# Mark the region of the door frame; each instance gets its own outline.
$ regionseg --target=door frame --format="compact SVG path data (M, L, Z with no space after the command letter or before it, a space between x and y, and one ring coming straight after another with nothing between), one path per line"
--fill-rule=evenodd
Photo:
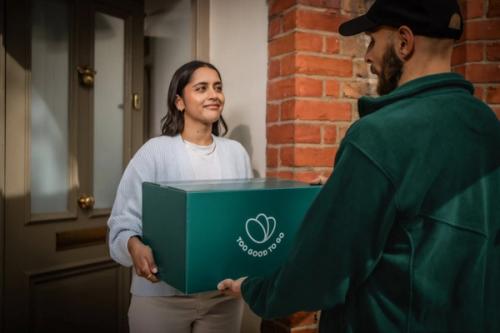
M4 14L5 12L5 0L0 0L0 78L0 270L3 274L0 274L0 331L3 327L3 322L4 286L4 276L3 272L5 271L4 262L4 257L5 237L4 239L5 221L4 204L5 200L4 195L5 173L5 79L6 75L5 68L5 36L4 38L5 26Z
M205 61L209 61L210 55L210 1L200 0L191 0L192 16L192 54L195 59L199 59Z

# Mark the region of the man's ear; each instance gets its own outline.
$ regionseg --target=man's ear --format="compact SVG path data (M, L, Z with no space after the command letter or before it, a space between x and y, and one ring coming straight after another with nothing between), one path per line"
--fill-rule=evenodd
M177 109L181 112L183 112L185 108L185 105L183 99L178 95L176 95L175 105Z
M401 59L408 60L414 52L415 42L415 37L411 29L407 26L403 25L404 26L399 27L396 34L395 49L396 52Z

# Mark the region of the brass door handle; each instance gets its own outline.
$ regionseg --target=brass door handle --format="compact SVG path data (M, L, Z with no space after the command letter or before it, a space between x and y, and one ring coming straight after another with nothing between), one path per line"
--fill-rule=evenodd
M82 194L78 200L78 202L79 206L83 209L92 209L94 205L95 201L94 197L90 195Z
M78 66L77 71L79 74L80 81L84 86L89 87L93 87L94 83L94 77L97 72L89 67L85 66L84 67Z

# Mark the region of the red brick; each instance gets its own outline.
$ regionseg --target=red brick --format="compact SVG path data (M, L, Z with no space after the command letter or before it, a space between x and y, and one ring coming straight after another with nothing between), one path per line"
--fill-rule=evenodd
M279 121L280 117L280 104L274 104L268 103L267 106L267 110L266 121L267 123Z
M276 56L281 54L288 53L294 51L295 47L294 42L294 38L293 34L290 34L274 39L268 43L268 53L270 57Z
M280 149L280 162L282 166L293 166L294 164L294 148L292 147L282 147L282 149Z
M336 9L340 9L340 0L298 0L298 3L304 5L318 7L323 8Z
M500 0L489 0L489 4L487 16L490 17L499 17L500 15Z
M322 96L323 88L321 80L314 79L303 77L298 77L296 78L291 78L269 82L268 87L268 99L269 101L282 99L295 96L304 97L318 97Z
M472 82L477 83L494 83L499 81L500 75L500 64L467 64L465 67L465 77Z
M293 180L293 173L289 171L269 171L267 172L266 173L266 177L271 178L276 178L288 180Z
M314 11L303 9L295 9L286 14L284 18L284 26L283 24L284 31L297 28L331 32L338 32L338 28L342 20L345 20L345 17L339 15L333 11Z
M465 63L465 59L466 49L465 44L460 44L462 45L455 46L453 50L451 61L452 66L454 66Z
M281 13L287 9L290 8L296 4L296 0L275 0L269 7L269 16L271 16L276 15Z
M282 20L281 17L274 17L276 18L269 19L268 30L268 38L271 40L274 36L278 35L281 31Z
M313 148L291 147L283 147L280 152L281 164L285 166L302 167L331 167L333 163L333 159L337 149L335 148Z
M322 41L323 37L317 34L300 32L294 32L282 37L272 40L269 44L268 48L270 57L295 51L301 51L322 52Z
M465 77L466 73L466 70L464 65L459 65L461 66L455 66L451 69L455 72L460 74Z
M490 104L500 104L500 86L493 86L495 87L490 87L487 89L487 93L486 102Z
M268 70L268 75L269 79L272 79L277 77L280 76L280 71L281 73L280 66L280 61L278 60L270 60Z
M297 124L295 125L294 134L295 142L298 143L320 143L321 141L321 131L319 126L317 125L307 125Z
M325 92L326 96L333 97L339 97L340 87L340 85L338 81L336 80L328 80L324 82L326 83Z
M281 71L281 75L287 75L296 74L295 71L295 67L296 55L294 54L284 56L281 60L281 65L280 67Z
M283 17L283 23L282 27L284 32L295 29L296 27L297 14L297 10L293 10L291 11L286 13Z
M294 79L295 81L295 96L306 97L321 97L323 93L323 84L322 80L315 79L302 77L298 77Z
M466 62L473 62L482 61L484 57L484 43L466 43L455 47L453 51L452 58L452 66L462 64Z
M326 47L325 49L327 54L338 54L340 50L340 43L338 38L333 36L331 37L329 36L325 38L326 43Z
M282 125L275 125L267 127L267 142L270 144L301 143L321 143L321 134L320 127L316 125L294 124L284 124Z
M289 79L285 79L274 81L268 83L268 101L277 100L289 97L294 96L295 92L294 86L295 84L294 79L290 78Z
M323 143L328 144L335 144L337 141L337 126L325 126L323 129Z
M274 167L278 167L278 161L279 149L275 148L269 148L269 146L266 150L266 163L267 167L273 168Z
M500 39L500 19L496 19L492 20L486 20L470 21L466 22L465 27L465 31L464 36L465 40L491 40Z
M483 100L484 102L484 90L483 88L478 86L474 86L474 96L475 96L479 99Z
M333 101L331 102L304 100L285 101L282 105L281 116L283 120L317 120L340 121L351 121L351 104L349 103Z
M498 119L500 120L500 107L494 107L492 108L495 114L496 114Z
M463 14L465 19L475 18L482 17L484 14L484 1L482 0L468 0L466 1L460 1L461 5L462 13Z
M486 45L486 56L487 60L492 61L500 61L500 43L489 43L487 44Z
M295 47L296 51L302 51L321 52L322 50L323 36L317 34L301 32L297 32L295 35Z
M282 66L282 75L287 75L301 73L299 74L322 75L328 76L351 77L352 75L352 60L348 59L340 59L321 57L306 55L296 55L292 61L283 59Z
M267 127L267 140L268 144L276 144L293 143L295 138L294 137L294 128L293 124L285 124L283 125L275 125Z

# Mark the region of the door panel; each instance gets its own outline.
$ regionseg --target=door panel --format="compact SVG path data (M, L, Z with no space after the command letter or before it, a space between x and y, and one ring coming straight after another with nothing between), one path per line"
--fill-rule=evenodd
M120 276L119 268L108 259L104 260L69 268L57 268L28 275L30 293L29 306L32 310L30 318L30 332L115 332L119 331L118 323L119 313L124 311L120 307L121 302L119 293L112 293L108 290L116 290L115 282L122 283L116 276ZM100 311L88 311L89 308L96 307L97 304ZM51 304L49 308L46 303Z
M122 268L109 258L106 242L106 223L122 171L134 151L143 143L142 109L132 109L132 94L142 95L142 1L36 0L6 0L6 107L5 256L3 319L3 332L125 332L130 278L130 270Z
M27 116L31 118L30 141L30 177L30 209L32 217L40 219L40 214L55 213L63 217L70 217L66 213L71 209L74 217L75 211L69 206L70 194L72 190L70 178L70 125L70 74L70 6L67 2L59 1L49 1L44 3L40 0L33 0L32 5L31 25L30 88L30 95L31 111ZM53 214L47 218L53 220Z
M94 209L110 209L113 203L115 192L121 177L123 160L124 115L125 111L124 99L125 53L125 21L121 18L100 12L96 12L95 16L94 51L94 66L99 76L95 83L94 96L94 105L93 170L98 171L93 173L93 192L95 199Z

